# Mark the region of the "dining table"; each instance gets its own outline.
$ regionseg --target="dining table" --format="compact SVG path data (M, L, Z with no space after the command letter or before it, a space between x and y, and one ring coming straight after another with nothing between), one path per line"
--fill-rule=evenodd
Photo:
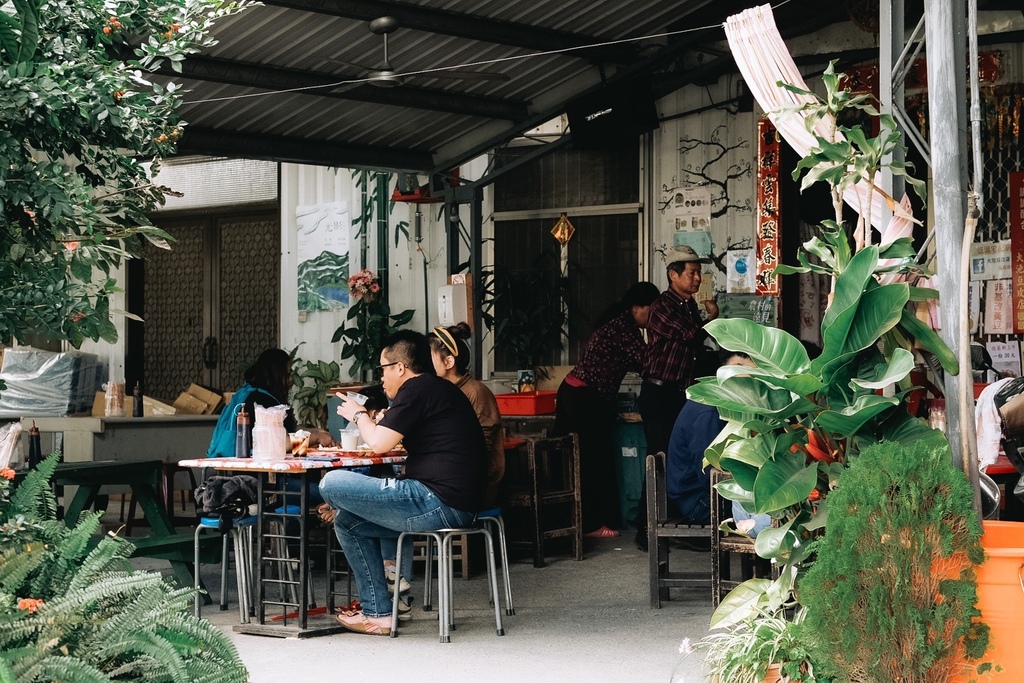
M309 488L315 477L333 469L396 465L406 462L407 453L400 448L380 455L368 450L346 450L322 448L309 450L307 454L269 459L239 458L205 458L181 460L178 466L229 472L251 474L257 479L257 529L255 622L235 624L235 632L266 636L305 638L336 633L343 630L331 614L310 614L309 603ZM283 575L284 563L291 564L298 563L297 579L285 579ZM285 585L294 585L297 590L295 600L289 600L280 589ZM298 557L281 557L281 550L289 545L298 547ZM279 571L276 577L264 567L275 563ZM286 486L287 478L297 479L298 485ZM268 588L279 588L277 597ZM268 617L270 610L280 614Z

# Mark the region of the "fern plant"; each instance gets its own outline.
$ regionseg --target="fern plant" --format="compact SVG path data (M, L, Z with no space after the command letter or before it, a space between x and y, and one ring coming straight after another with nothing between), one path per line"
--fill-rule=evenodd
M195 590L176 588L157 573L134 571L127 562L135 547L116 535L105 535L95 547L89 548L99 527L100 513L84 513L72 529L56 519L56 501L48 485L59 458L55 453L34 469L12 495L9 490L13 471L0 472L0 535L0 683L126 681L232 683L249 679L233 645L215 626L188 614Z

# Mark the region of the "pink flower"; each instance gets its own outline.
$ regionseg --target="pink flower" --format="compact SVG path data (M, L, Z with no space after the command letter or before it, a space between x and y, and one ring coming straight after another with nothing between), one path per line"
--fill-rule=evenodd
M0 477L9 480L13 480L16 474L14 470L10 468L6 467L0 470Z
M373 283L370 287L370 291L374 293L376 293L380 291L380 285L377 283Z

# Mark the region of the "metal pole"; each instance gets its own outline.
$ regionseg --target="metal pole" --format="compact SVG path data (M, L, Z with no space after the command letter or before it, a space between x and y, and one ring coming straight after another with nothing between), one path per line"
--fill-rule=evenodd
M880 2L879 96L882 114L893 114L903 105L904 99L903 81L894 82L893 75L894 71L899 68L899 60L904 48L904 5L903 0L891 0L891 2ZM885 166L881 176L881 187L892 197L899 201L904 193L904 181L902 176L894 176ZM883 163L900 162L905 161L905 155L902 148L898 148L893 154L887 156ZM892 214L890 210L887 215L891 219Z
M473 284L472 291L472 321L473 337L472 362L474 376L481 378L483 363L483 330L482 307L483 292L482 273L482 228L483 224L482 201L482 188L474 186L472 192L472 197L469 203L471 213L470 218L470 254L469 269Z
M957 50L954 29L955 15L962 14L963 4L941 0L925 0L927 55L927 75L929 87L929 138L932 154L933 215L938 263L947 265L937 277L941 303L958 301L960 274L955 265L961 262L961 242L964 226L964 183L961 164L963 139L960 112L963 107L966 84L963 76L965 55L963 49ZM944 378L947 426L946 434L952 450L954 464L964 470L964 459L961 447L960 399L957 389L957 378L948 374ZM956 352L959 346L962 313L957 305L939 306L942 338ZM960 57L960 68L956 68L958 53ZM969 367L961 367L961 372L969 372Z

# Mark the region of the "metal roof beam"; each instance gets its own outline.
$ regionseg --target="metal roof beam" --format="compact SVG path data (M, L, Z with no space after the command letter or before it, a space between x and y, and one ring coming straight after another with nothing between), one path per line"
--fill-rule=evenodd
M187 126L178 147L179 154L200 154L341 167L412 171L422 172L432 166L431 153L381 147L359 146L292 137L222 131L194 126Z
M263 0L266 5L280 7L350 19L370 21L383 16L394 16L403 28L540 51L575 49L567 55L596 62L627 64L635 60L637 52L633 45L627 44L591 48L583 47L599 40L593 37L506 21L497 20L423 6L375 0Z
M191 79L272 90L286 90L305 87L314 89L297 91L298 94L383 104L401 107L470 115L484 118L517 121L525 119L528 114L526 103L403 85L395 88L381 88L365 84L354 86L333 86L346 77L314 72L269 67L255 64L197 56L191 56L183 62L181 75ZM165 67L160 73L172 77L180 75Z

